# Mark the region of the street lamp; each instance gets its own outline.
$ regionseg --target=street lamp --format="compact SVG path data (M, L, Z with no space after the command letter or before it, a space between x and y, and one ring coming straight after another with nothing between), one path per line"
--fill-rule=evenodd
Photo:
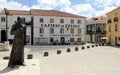
M6 41L8 41L8 17L9 13L7 9L8 8L4 8L5 13L6 17Z

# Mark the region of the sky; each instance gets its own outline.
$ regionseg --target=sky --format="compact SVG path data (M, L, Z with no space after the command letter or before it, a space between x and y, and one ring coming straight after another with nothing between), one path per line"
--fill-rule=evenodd
M17 10L26 10L35 9L50 10L56 10L70 13L78 15L88 17L86 18L91 18L101 16L105 16L106 13L120 6L120 0L0 0L0 11L4 9L4 8Z

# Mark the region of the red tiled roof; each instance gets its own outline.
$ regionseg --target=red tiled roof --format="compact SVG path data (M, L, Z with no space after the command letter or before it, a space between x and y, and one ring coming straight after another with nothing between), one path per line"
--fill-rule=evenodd
M87 22L98 21L102 20L106 20L107 18L104 16L98 16L100 17L91 18L87 20Z
M80 18L85 18L87 17L77 15L64 12L53 10L41 10L31 9L30 11L18 10L8 10L9 14L14 15L31 15L44 16L52 16L63 17L67 17ZM3 11L0 12L5 14L5 8Z
M5 9L0 12L5 14L5 10L11 15L30 15L30 11L18 10L9 10L5 8Z
M81 18L85 18L87 17L77 15L64 12L53 10L39 10L31 9L31 14L34 15L47 16L53 16L64 17L68 17Z

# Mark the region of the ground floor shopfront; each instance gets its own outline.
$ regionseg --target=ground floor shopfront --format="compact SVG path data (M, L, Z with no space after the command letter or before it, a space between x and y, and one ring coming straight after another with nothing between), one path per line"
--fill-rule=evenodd
M107 35L104 34L89 34L89 36L88 34L86 38L90 38L86 41L88 42L95 43L104 43L102 42L106 43L106 39L101 39Z
M83 44L84 42L80 39L83 37L79 36L70 36L72 35L66 36L61 36L57 35L59 36L55 36L41 37L34 37L34 44L37 45L59 45L63 44L61 45L66 44L66 45L69 44ZM31 39L30 36L27 36L26 40L27 44L30 44L31 43Z

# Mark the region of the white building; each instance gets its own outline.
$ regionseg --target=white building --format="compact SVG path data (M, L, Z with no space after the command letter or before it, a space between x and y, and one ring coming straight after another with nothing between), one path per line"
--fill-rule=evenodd
M32 20L33 22L33 26L31 26L27 27L26 32L27 39L27 44L64 44L69 42L71 44L80 44L80 43L85 41L85 25L86 17L76 15L64 12L62 12L54 10L39 10L31 9L30 11L12 10L8 10L9 14L7 15L8 31L8 40L12 40L13 38L14 37L10 35L11 26L13 25L16 20L18 16L21 16L25 22L26 20L27 22ZM4 9L0 14L0 40L3 41L5 40L6 35L4 34L6 31L6 15Z

